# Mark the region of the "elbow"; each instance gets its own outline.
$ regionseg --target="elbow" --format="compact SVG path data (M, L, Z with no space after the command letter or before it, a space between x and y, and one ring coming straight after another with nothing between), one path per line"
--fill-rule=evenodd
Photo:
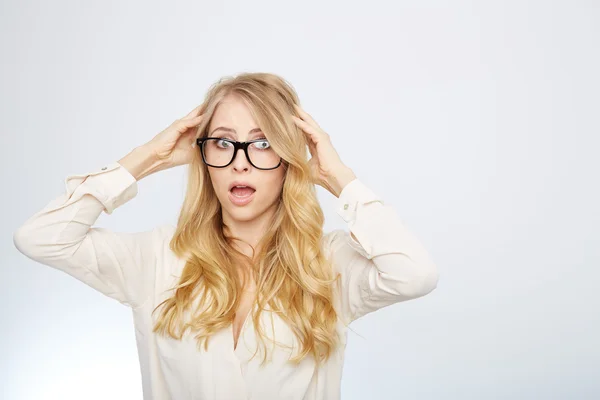
M16 230L13 234L13 243L16 249L23 254L29 257L33 257L35 247L33 243L31 234L27 231L26 226L22 226Z
M437 286L440 278L439 270L434 267L430 268L427 273L425 273L417 280L416 284L417 298L428 294L434 290Z
M409 261L410 269L415 272L412 277L411 288L412 293L410 294L415 298L425 296L435 290L438 284L440 277L439 269L431 258L423 258L419 261L413 260Z
M76 240L72 238L59 238L50 230L45 230L33 225L25 224L13 232L13 243L16 249L31 260L47 265L59 265L58 262L62 263L67 262L73 257L82 244L80 240Z
M393 294L403 300L400 301L418 298L426 295L433 291L437 287L439 280L439 272L433 264L424 265L411 263L410 270L412 272L405 275L401 278L394 278L389 288L390 293L395 293Z
M55 246L48 240L47 233L29 225L25 224L16 230L13 234L13 244L18 251L32 260L39 261L53 255L53 251L55 250Z

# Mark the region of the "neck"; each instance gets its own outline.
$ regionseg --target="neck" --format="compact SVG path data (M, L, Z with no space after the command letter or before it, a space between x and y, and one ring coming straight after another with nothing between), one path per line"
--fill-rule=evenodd
M272 222L276 208L276 204L275 204L254 219L241 221L232 218L230 214L226 213L223 214L223 222L228 227L229 235L241 239L241 241L235 239L233 242L237 249L249 257L252 257L252 246L257 254L260 249L257 248L259 242L263 237Z

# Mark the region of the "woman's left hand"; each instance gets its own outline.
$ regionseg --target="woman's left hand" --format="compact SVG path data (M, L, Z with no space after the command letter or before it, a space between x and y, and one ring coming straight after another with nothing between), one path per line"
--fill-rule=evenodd
M296 110L301 118L292 115L293 120L300 129L308 135L307 141L310 153L312 157L309 161L313 182L318 185L323 187L335 196L338 197L344 187L357 177L350 168L343 164L337 152L333 146L329 135L321 129L314 119L299 106L295 105Z

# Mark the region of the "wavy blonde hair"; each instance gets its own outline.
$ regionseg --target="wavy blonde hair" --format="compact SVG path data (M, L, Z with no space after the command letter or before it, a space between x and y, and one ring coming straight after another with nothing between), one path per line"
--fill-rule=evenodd
M297 362L312 354L317 364L329 358L339 339L336 329L337 315L333 305L333 287L336 280L330 260L324 255L321 247L323 231L324 215L318 201L307 160L307 144L305 134L295 124L290 115L297 115L293 104L299 104L298 96L292 86L281 77L268 73L245 73L222 78L210 87L200 112L206 115L197 132L197 137L205 137L214 112L219 103L228 95L237 95L247 104L254 118L273 148L281 157L285 175L280 201L272 222L257 247L260 251L251 258L238 251L232 244L237 238L231 237L223 223L220 203L210 182L208 170L198 151L190 165L187 189L175 233L169 245L176 255L186 257L186 264L172 296L158 305L153 312L162 309L153 331L180 340L187 329L194 331L199 349L204 342L205 350L212 334L231 325L240 302L240 294L245 282L240 275L240 265L249 266L253 272L257 290L256 309L251 309L255 330L264 350L263 364L268 356L259 318L266 306L279 315L292 330L300 345L299 354L290 361ZM190 321L183 320L185 311L190 311ZM192 310L193 299L200 300Z

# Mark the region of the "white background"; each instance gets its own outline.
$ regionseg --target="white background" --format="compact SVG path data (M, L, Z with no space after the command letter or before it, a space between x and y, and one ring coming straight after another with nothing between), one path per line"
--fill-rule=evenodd
M317 2L250 1L175 2L159 1L3 1L0 5L0 105L2 220L0 231L1 291L0 398L9 399L142 399L141 382L130 309L58 271L27 259L14 248L11 235L24 220L62 192L67 174L87 172L115 161L200 104L209 85L222 76L247 71L276 72L291 82L299 93L303 106L332 137L334 145L347 165L402 216L428 248L442 273L438 288L426 297L385 308L356 322L350 335L342 386L342 399L600 399L600 295L599 177L600 7L596 1L425 2L421 1ZM186 168L180 167L144 178L137 197L109 216L103 214L97 224L118 230L139 231L164 222L174 222L183 197ZM330 194L319 188L329 230L344 227Z

